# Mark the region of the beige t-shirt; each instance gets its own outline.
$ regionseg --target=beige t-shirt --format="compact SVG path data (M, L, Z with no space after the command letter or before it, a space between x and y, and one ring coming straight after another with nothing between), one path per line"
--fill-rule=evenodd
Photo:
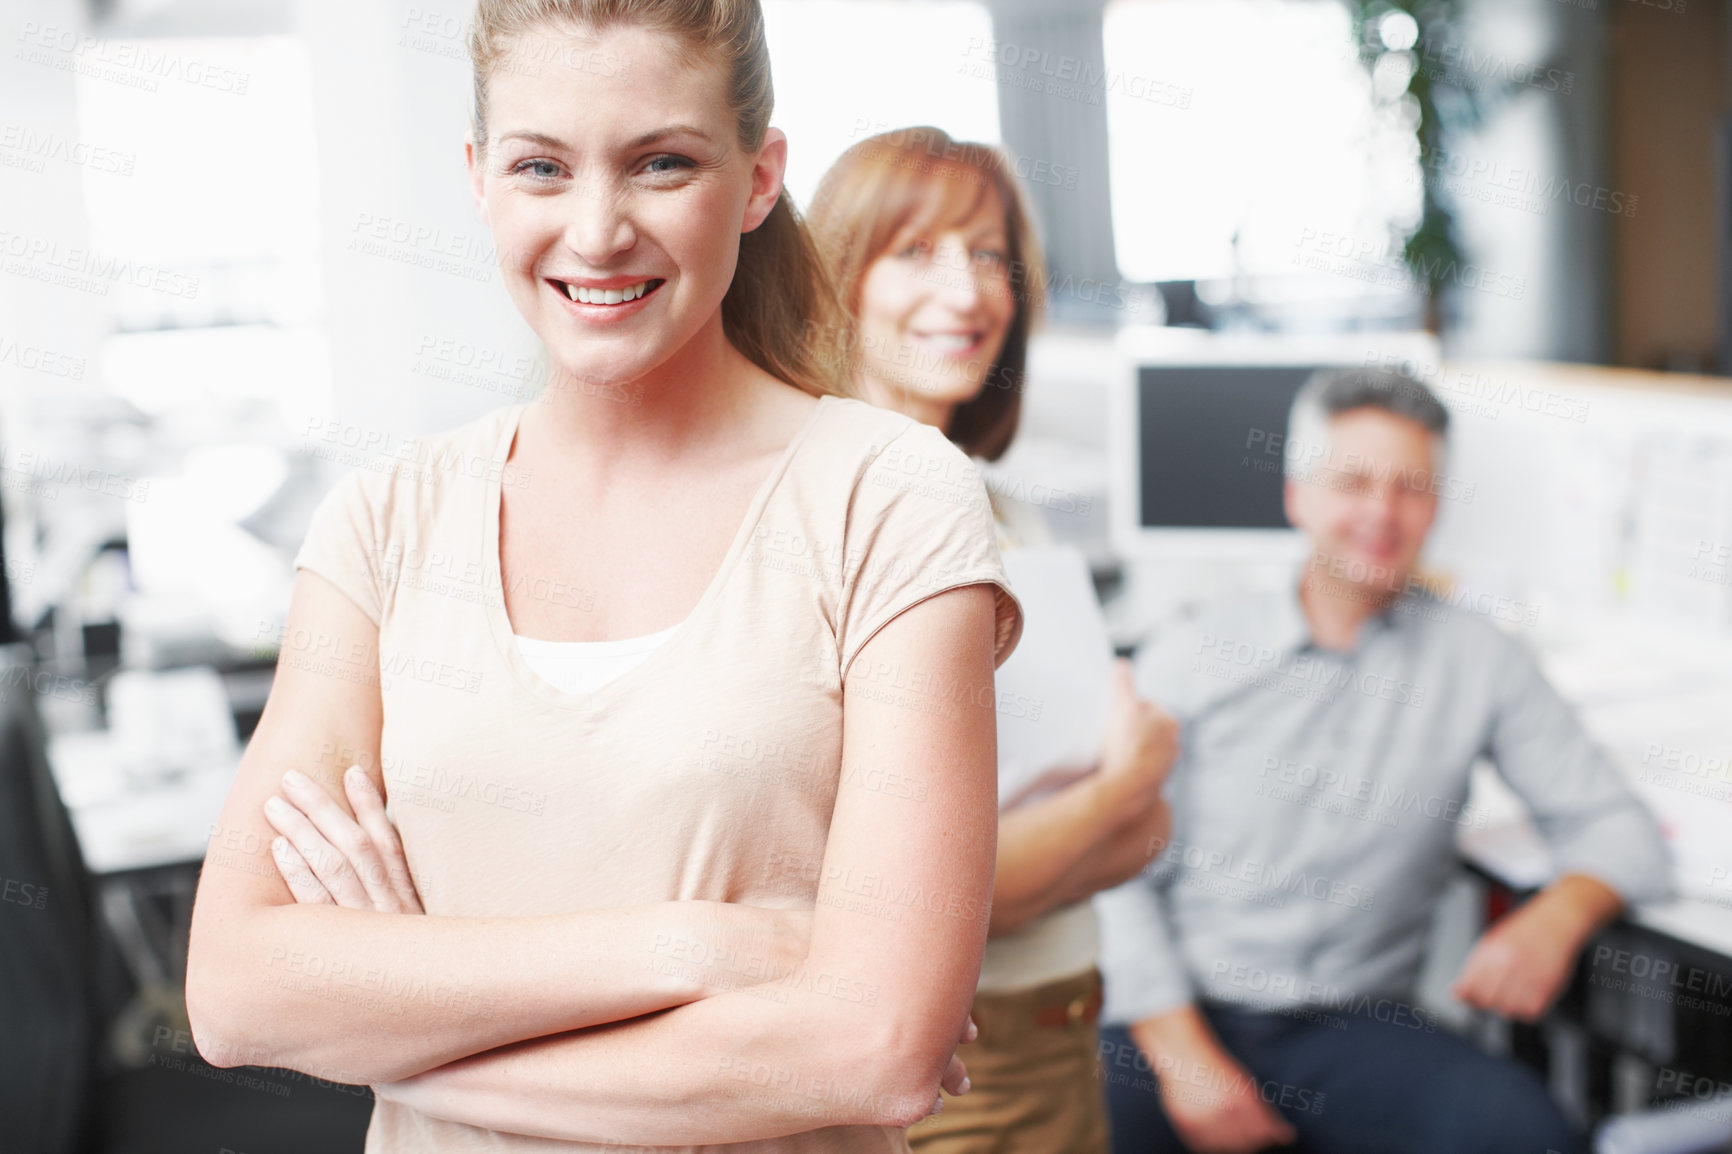
M935 429L853 399L823 397L756 495L719 571L679 630L640 664L592 693L567 695L533 674L515 643L502 595L498 542L501 486L533 481L505 463L523 405L504 408L446 434L431 437L342 480L319 507L296 562L340 587L379 627L383 773L389 805L428 915L527 916L673 900L705 900L812 909L839 776L844 678L853 659L878 629L907 608L944 590L984 582L997 586L995 663L1003 663L1021 634L1021 611L1004 578L984 489L966 458ZM521 1137L433 1119L401 1105L379 1102L367 1133L367 1154L620 1150ZM849 1126L703 1150L787 1154L907 1151L903 1130ZM525 591L579 605L584 591L540 581Z

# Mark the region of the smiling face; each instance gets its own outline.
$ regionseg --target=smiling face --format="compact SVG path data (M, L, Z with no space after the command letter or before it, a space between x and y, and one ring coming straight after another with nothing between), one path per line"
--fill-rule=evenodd
M517 39L504 63L487 80L486 146L468 149L472 192L493 233L500 269L511 298L552 355L556 370L581 380L612 383L642 380L685 350L721 340L720 308L737 264L740 235L764 221L780 192L786 140L773 128L756 154L742 152L726 97L726 77L721 65L695 58L670 33L622 24L597 30L546 24ZM606 69L560 65L560 61L613 61ZM514 68L514 57L534 65Z
M1329 420L1327 444L1319 460L1300 477L1287 480L1284 499L1289 520L1310 538L1313 571L1321 578L1339 586L1350 586L1376 596L1402 590L1418 559L1437 512L1436 486L1433 481L1440 446L1437 437L1420 422L1373 407L1360 407L1338 414Z
M1016 309L1011 283L1006 214L997 192L989 187L967 218L932 228L904 228L867 268L860 282L858 312L863 352L862 386L871 399L945 428L950 411L978 395L1002 347Z

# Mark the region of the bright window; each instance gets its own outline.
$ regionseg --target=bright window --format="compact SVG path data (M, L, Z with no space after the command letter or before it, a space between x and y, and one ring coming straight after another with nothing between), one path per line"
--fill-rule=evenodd
M767 0L764 4L776 93L773 123L785 131L791 144L786 185L800 207L806 207L822 176L841 153L860 139L883 131L916 125L935 125L958 139L996 143L1000 140L996 82L981 75L980 63L990 64L992 24L984 4L954 0Z
M1331 235L1375 247L1387 241L1390 224L1416 221L1419 207L1415 144L1398 104L1378 104L1367 72L1358 60L1346 5L1312 0L1112 0L1104 15L1111 192L1118 264L1124 277L1136 281L1226 278L1236 271L1255 278L1296 274L1302 239ZM1356 292L1365 282L1339 277Z
M291 425L328 407L328 370L319 321L322 312L317 160L309 61L305 42L294 36L104 41L104 59L127 64L78 72L76 97L83 139L110 146L102 161L82 168L92 259L111 283L106 295L115 332L102 349L102 377L111 390L152 413L262 399Z

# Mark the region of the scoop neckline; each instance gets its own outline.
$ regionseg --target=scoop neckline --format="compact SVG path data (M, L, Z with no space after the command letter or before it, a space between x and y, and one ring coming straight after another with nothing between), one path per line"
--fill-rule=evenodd
M821 395L803 425L793 436L753 496L723 560L694 607L677 625L670 627L674 634L649 652L637 665L590 692L569 693L540 678L523 656L505 606L500 530L504 466L529 401L510 406L495 444L495 457L501 467L487 471L481 533L489 578L501 595L486 602L487 620L496 645L518 685L546 703L571 710L586 710L600 707L647 678L655 678L660 667L672 659L667 654L681 652L697 629L690 627L704 617L737 564L770 499L803 444L817 424L832 396Z

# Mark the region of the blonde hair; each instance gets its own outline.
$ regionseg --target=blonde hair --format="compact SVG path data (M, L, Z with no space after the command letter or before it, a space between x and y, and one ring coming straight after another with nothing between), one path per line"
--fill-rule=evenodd
M738 145L749 154L763 146L774 102L768 47L759 0L479 0L468 46L474 73L474 140L478 152L485 152L487 141L487 83L518 38L552 23L599 30L615 24L645 27L669 33L681 41L694 58L718 62L725 69L728 106L735 117ZM764 371L811 394L853 395L839 351L852 332L852 322L840 307L832 283L805 225L785 191L760 226L741 236L736 271L722 303L723 330L733 346Z
M1020 417L1028 339L1044 308L1045 275L1031 214L1009 158L1000 149L981 143L955 141L941 129L920 125L879 134L852 145L825 174L814 197L809 220L814 235L839 289L842 305L852 317L859 314L861 287L868 269L905 230L923 231L969 219L994 191L1004 209L1014 314L999 353L978 396L954 408L947 435L969 454L992 461L1002 455L1014 437Z

